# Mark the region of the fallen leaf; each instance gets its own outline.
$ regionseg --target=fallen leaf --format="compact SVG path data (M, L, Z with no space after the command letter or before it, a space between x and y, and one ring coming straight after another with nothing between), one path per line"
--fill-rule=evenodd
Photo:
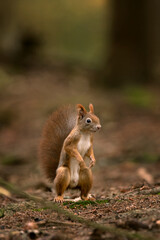
M160 220L158 220L157 219L156 224L160 226Z
M139 168L137 171L139 177L140 177L146 181L150 184L153 184L154 182L153 176L144 168Z
M0 188L0 194L2 194L8 197L12 197L11 196L10 192L5 189L1 187Z
M25 231L38 229L38 225L34 222L27 222L24 227L24 229Z

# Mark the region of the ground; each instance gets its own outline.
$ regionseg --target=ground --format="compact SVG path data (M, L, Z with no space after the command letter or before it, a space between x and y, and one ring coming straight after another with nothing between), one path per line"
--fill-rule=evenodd
M7 81L1 86L0 127L0 175L2 179L16 187L20 190L43 199L43 203L22 195L7 188L0 181L0 239L77 239L160 239L160 149L159 145L160 133L159 90L154 86L140 87L134 86L116 90L103 90L96 87L96 83L87 81L90 77L89 73L77 69L73 72L52 71L48 72L38 70L23 74L6 74ZM81 103L86 105L91 102L95 105L95 111L101 120L102 128L101 132L95 134L94 148L97 161L93 171L94 181L91 193L97 201L75 202L69 200L79 196L79 191L68 190L65 195L65 201L61 208L68 211L74 216L83 218L84 222L78 218L74 219L65 212L61 213L51 207L50 203L54 205L53 200L55 194L52 190L53 184L48 182L42 172L37 157L37 150L43 125L49 114L59 106L65 103Z

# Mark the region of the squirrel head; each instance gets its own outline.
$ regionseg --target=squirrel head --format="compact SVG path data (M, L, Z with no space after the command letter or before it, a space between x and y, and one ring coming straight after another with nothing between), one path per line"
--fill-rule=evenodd
M92 104L89 104L89 110L91 111L87 112L87 111L84 107L83 105L79 104L77 104L78 117L77 118L77 124L79 127L79 129L83 131L94 132L98 131L101 127L99 118L94 114L94 108Z

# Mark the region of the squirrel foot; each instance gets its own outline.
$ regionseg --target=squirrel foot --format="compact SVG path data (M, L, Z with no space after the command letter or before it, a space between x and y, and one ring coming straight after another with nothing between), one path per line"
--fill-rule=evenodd
M54 202L61 203L63 202L63 196L58 196L54 198Z
M89 201L95 201L96 199L90 194L86 197L82 195L81 198L82 200Z

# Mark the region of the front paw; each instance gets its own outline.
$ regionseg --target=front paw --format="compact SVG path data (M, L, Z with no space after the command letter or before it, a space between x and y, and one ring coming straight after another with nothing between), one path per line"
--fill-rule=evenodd
M95 201L96 200L95 197L94 197L90 194L89 193L87 197L86 197L82 195L81 198L82 200L87 201Z
M91 160L89 166L89 168L93 167L95 165L96 161L94 160L95 161Z
M93 167L94 166L96 162L95 158L91 155L90 158L90 163L89 168Z

